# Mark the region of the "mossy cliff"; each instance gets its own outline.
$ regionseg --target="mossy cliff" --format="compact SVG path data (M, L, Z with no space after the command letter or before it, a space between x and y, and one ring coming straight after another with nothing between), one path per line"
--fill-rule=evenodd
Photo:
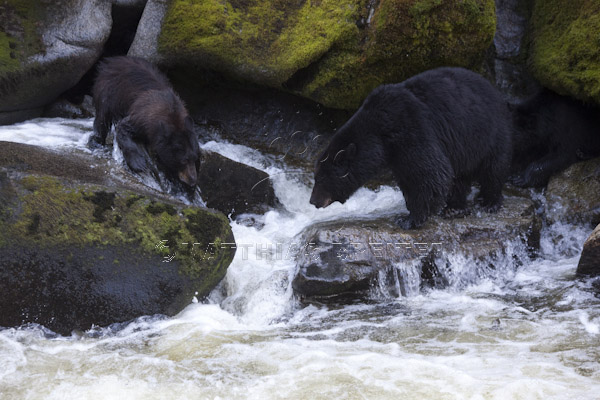
M477 69L493 38L495 27L495 9L493 0L335 0L268 1L262 0L175 0L170 3L159 40L159 52L174 65L192 65L221 72L234 79L287 90L335 108L355 109L372 89L382 83L400 81L421 71L441 65L455 65Z
M600 105L600 3L596 0L574 0L567 2L556 0L536 0L534 5L531 22L530 66L533 74L543 86L550 88L562 94L569 95L585 101L593 101Z
M82 182L67 178L40 174L38 161L29 162L21 160L42 160L52 170L47 158L60 160L60 156L30 146L2 144L7 146L7 156L0 151L0 290L3 294L0 304L0 326L10 326L28 322L40 323L61 333L69 333L71 329L87 329L92 325L104 325L150 314L176 314L189 304L194 296L205 297L222 279L235 253L235 243L229 222L223 214L207 209L182 205L163 198L109 185ZM101 176L108 172L101 165L87 168Z

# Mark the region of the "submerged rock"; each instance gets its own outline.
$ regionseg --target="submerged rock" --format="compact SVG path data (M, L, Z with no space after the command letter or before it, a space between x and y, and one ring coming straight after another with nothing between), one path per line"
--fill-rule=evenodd
M594 226L600 223L600 158L594 159L574 164L562 172L553 176L548 184L546 191L547 204L546 215L549 223L564 222L583 224Z
M190 65L219 72L234 79L292 92L334 108L355 109L373 88L384 82L397 82L424 70L443 65L451 65L478 68L493 38L495 27L494 0L433 1L421 0L385 0L370 2L353 0L308 2L237 1L225 2L210 0L192 3L180 0L169 3L159 42L159 53L172 65Z
M218 212L203 208L187 206L152 191L129 183L113 170L111 164L84 154L61 154L31 146L2 142L0 149L0 290L0 326L18 326L25 323L39 323L61 334L68 334L74 329L88 329L94 325L103 326L151 314L175 315L191 302L194 296L205 297L223 277L235 253L233 235L226 217Z
M586 275L593 275L595 276L600 275L600 223L588 238L584 244L581 256L577 268L577 274Z
M355 298L367 296L374 285L393 296L415 292L426 285L443 286L453 279L453 268L459 267L451 262L452 256L472 260L485 268L492 266L497 258L512 251L511 247L520 246L524 251L535 252L539 247L541 223L535 212L533 202L526 197L505 197L504 206L496 215L476 212L463 218L445 219L438 217L431 218L422 229L408 231L400 229L393 221L393 217L370 220L328 222L311 226L302 235L302 242L308 244L298 256L298 272L292 283L295 292L303 298L324 299L331 297L347 296Z

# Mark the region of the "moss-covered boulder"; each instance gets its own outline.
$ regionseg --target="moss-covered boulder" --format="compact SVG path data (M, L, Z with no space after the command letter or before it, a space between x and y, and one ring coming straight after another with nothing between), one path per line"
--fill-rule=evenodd
M0 146L0 293L0 326L16 326L26 323L38 323L64 335L75 329L88 329L93 325L103 326L132 319L144 315L160 314L175 315L196 297L206 296L224 276L235 252L233 235L226 216L210 209L187 206L148 192L140 192L112 179L110 165L95 162L90 156L53 153L36 147L2 142Z
M0 3L0 79L0 124L10 123L40 113L43 106L77 83L99 58L104 44L110 34L111 24L111 2L104 0L69 0L58 2L27 0L5 0Z
M294 2L257 0L175 0L170 3L159 40L159 51L170 63L178 65L191 65L221 72L235 79L287 90L314 100L330 107L351 109L356 107L373 88L384 82L396 82L427 69L443 65L451 65L477 68L493 39L495 28L494 0L383 0L376 2L364 0L303 0Z
M600 3L596 0L574 0L567 2L559 0L536 0L533 10L531 22L531 36L530 63L533 74L543 85L563 94L572 96L585 101L593 101L600 104L600 30Z

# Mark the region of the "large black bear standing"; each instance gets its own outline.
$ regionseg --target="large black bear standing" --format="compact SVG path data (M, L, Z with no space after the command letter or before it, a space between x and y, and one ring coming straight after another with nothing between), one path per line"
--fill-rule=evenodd
M513 171L512 184L523 187L541 187L546 186L552 174L559 172L575 162L600 155L600 110L595 107L584 104L568 97L559 95L547 89L544 89L522 102L512 105L514 125L514 135Z
M193 130L193 122L182 101L172 88L167 79L158 69L145 60L129 57L110 57L99 64L98 73L93 89L93 96L96 113L94 124L94 134L91 139L90 143L104 144L111 125L116 124L116 132L115 137L122 151L128 165L134 172L142 172L149 169L147 158L141 145L146 145L170 175L174 175L189 186L196 185L199 154L199 146Z
M489 211L494 212L501 206L503 198L501 191L510 169L512 147L508 105L497 90L485 79L476 73L460 68L439 68L419 74L399 84L382 85L373 91L354 115L334 136L328 147L318 159L315 166L315 183L310 202L317 207L325 207L335 201L345 202L356 190L384 168L391 168L397 182L404 195L410 216L398 221L404 228L420 227L429 216L439 212L446 203L449 209L465 209L472 180L480 182L480 202Z

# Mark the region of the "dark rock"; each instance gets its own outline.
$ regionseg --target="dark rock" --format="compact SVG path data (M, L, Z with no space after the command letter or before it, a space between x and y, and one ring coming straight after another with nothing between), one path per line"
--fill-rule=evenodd
M526 36L533 0L495 0L496 6L496 30L493 47L494 55L493 66L496 86L511 98L523 97L532 93L536 89L536 84L528 72L526 63L528 47L526 40Z
M546 216L549 223L559 222L582 223L593 227L600 223L600 158L594 159L574 164L562 172L551 178L546 190Z
M474 213L463 218L449 219L434 216L422 229L406 231L393 224L393 218L344 222L338 221L319 224L310 227L301 235L303 243L308 243L298 257L298 272L292 283L295 292L303 298L322 299L340 296L360 298L368 296L374 285L394 296L411 293L423 286L445 286L452 278L452 258L457 255L476 261L483 268L493 267L494 260L506 253L508 248L516 245L522 247L522 254L533 253L539 248L541 222L536 214L532 201L522 197L505 197L504 207L496 214Z
M92 98L89 96L85 96L81 104L75 104L63 98L56 101L48 105L44 110L43 117L54 118L58 117L74 119L75 118L89 118L93 117L95 113L92 102Z
M577 274L584 275L589 275L596 276L600 275L600 223L588 238L584 244L581 256L577 268Z
M218 81L219 77L208 75L205 71L172 71L170 76L176 90L184 100L199 129L202 137L206 140L222 137L232 142L256 148L265 153L271 154L288 163L312 167L315 159L334 133L352 114L346 111L328 109L314 102L295 96L269 89L256 88L252 89L220 85L203 85L197 81L207 80Z
M263 213L269 209L277 206L277 200L268 174L252 167L239 163L213 152L203 151L201 162L198 174L198 186L201 191L201 195L207 206L218 210L235 218L238 214L253 213Z
M0 146L0 293L0 326L17 326L28 323L41 324L61 334L67 334L76 329L86 330L95 325L103 326L132 319L144 315L160 314L175 315L191 302L194 296L205 297L222 279L235 252L233 235L226 216L212 210L184 205L131 183L116 171L111 163L93 158L87 154L62 154L31 146L3 142Z

